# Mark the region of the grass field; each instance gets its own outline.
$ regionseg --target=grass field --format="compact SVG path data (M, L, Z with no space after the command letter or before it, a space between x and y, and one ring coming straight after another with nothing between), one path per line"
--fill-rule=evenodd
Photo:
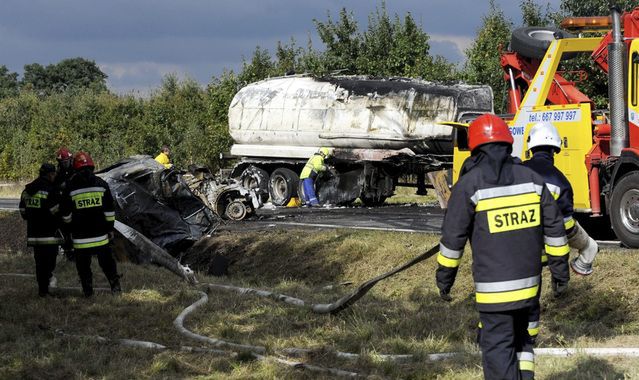
M287 367L270 359L258 362L245 353L233 357L208 353L190 353L172 349L157 351L97 342L87 336L152 341L171 347L203 345L180 335L171 324L178 314L199 298L196 291L206 283L226 283L272 290L314 302L330 302L354 288L357 284L411 258L438 242L435 235L369 232L340 230L310 231L222 233L216 236L211 251L230 258L229 276L211 278L199 273L200 286L191 287L160 268L120 263L124 293L119 297L101 293L92 299L81 298L79 290L57 291L57 298L38 298L33 278L0 276L0 378L128 379L137 378L260 379L301 379L334 378L330 375ZM296 359L316 366L338 368L374 378L431 379L481 379L480 357L474 343L477 314L473 307L469 255L465 256L453 293L454 300L450 305L439 300L434 283L435 260L425 262L379 284L365 297L349 309L335 316L318 315L271 299L217 291L209 293L209 302L186 319L185 327L200 334L239 343L266 346L268 358L282 357L285 347L311 348L314 352ZM588 278L573 278L568 294L558 301L548 296L550 279L546 270L540 347L639 347L639 312L637 287L639 283L639 253L635 251L601 251L594 274ZM639 378L639 359L599 358L580 355L569 358L537 357L537 379L610 379ZM33 259L28 253L0 251L0 265L3 273L33 273ZM78 286L74 265L60 258L56 272L59 286ZM415 355L412 360L391 364L378 357L380 353ZM453 360L427 361L426 353L463 352ZM337 358L335 351L359 353L364 356L355 361ZM107 284L95 261L93 265L96 286ZM350 286L336 285L352 281Z
M391 204L397 204L414 203L418 204L431 203L436 203L437 199L435 195L435 191L432 189L428 189L428 194L424 196L416 195L416 188L410 187L397 187L394 195L386 200L386 203Z

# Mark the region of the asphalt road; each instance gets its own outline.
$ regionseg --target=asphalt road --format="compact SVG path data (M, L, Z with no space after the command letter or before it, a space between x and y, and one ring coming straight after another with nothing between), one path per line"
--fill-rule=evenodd
M401 232L422 232L439 233L443 219L443 212L439 207L429 206L403 205L390 205L376 208L360 207L312 208L262 208L257 211L257 218L252 218L241 222L245 229L262 229L266 227L289 227L332 228L349 228L369 230L391 230Z
M19 199L4 198L0 198L0 210L17 210L18 208L19 203Z
M241 230L260 230L296 228L322 229L327 228L345 228L367 230L378 230L420 233L440 233L443 217L443 212L438 206L422 205L388 205L374 208L364 207L305 208L281 208L267 207L257 210L256 216L239 222L228 221L219 226L218 230L236 231ZM19 200L0 198L0 210L17 210ZM598 240L599 246L612 248L621 246L618 241Z

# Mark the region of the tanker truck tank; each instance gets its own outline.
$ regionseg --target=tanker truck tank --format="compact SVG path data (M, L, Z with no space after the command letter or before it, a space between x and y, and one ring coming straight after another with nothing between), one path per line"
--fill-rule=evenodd
M316 78L308 76L290 76L270 79L250 84L241 89L232 100L229 110L229 131L236 144L230 153L243 156L245 151L255 151L255 146L298 147L321 147L398 150L407 148L417 154L452 154L452 128L437 123L443 121L457 121L469 114L475 115L492 111L492 90L487 86L474 86L462 84L444 85L415 79L399 78L389 78L383 79L355 76ZM241 148L248 144L251 148Z
M228 117L230 134L234 141L230 154L240 159L233 169L231 175L238 178L246 188L255 188L265 201L270 197L275 205L286 205L292 197L297 196L298 176L308 159L321 147L329 147L333 152L330 163L335 169L332 174L316 181L316 189L321 201L336 204L347 204L359 197L367 205L379 204L392 195L399 178L416 178L418 191L425 192L425 174L452 166L453 142L453 129L439 122L466 122L481 114L493 112L492 91L490 87L461 84L442 84L407 78L376 78L360 76L338 76L317 78L306 75L295 75L268 79L250 84L239 90L230 104Z

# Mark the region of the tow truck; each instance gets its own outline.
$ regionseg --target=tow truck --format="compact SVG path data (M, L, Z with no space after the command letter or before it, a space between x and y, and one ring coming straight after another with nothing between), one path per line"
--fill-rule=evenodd
M571 182L574 192L575 212L612 230L624 246L639 249L639 7L623 13L615 6L611 6L611 16L591 17L571 17L562 21L561 29L528 27L518 29L513 32L509 51L502 52L501 63L508 88L508 115L503 115L509 126L514 139L513 154L524 160L529 157L527 142L529 130L536 122L549 121L556 126L562 138L562 150L555 158L555 164ZM608 110L594 110L594 102L578 88L579 82L565 79L572 75L580 78L581 84L588 79L583 71L570 73L560 70L562 63L576 55L588 53L591 58L608 76ZM462 163L469 155L466 128L456 128L453 167L453 182L457 179ZM565 30L579 33L574 36Z

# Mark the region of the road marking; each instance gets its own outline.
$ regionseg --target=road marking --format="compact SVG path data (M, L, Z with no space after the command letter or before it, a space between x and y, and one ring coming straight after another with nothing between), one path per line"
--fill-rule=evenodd
M398 232L421 233L433 233L436 231L430 231L410 229L396 228L378 227L356 226L348 226L329 224L299 223L301 222L280 222L275 224L286 225L292 225L305 226L325 228L338 228L351 229L372 230L376 230Z

